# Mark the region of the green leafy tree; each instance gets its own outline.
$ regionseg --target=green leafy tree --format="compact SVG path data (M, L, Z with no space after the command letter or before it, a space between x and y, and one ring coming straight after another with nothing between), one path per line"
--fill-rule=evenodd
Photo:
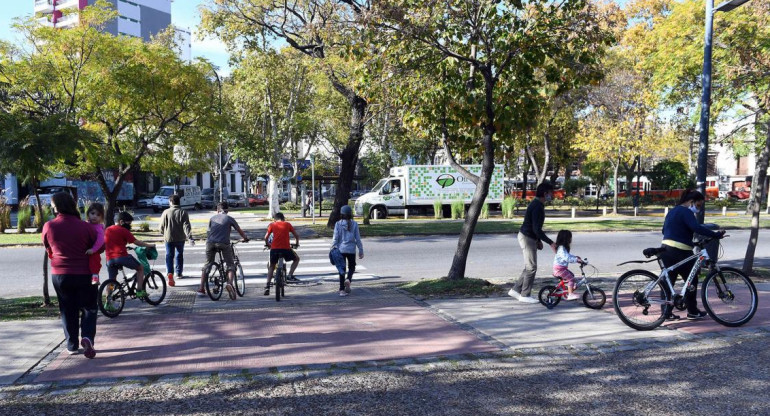
M379 1L369 19L375 54L379 59L371 67L387 69L373 73L372 85L394 88L404 103L411 102L412 110L405 122L412 126L439 133L451 165L476 185L447 279L464 279L467 257L476 224L487 195L494 166L496 142L519 135L532 125L531 120L544 106L539 89L550 82L565 90L580 82L566 75L573 67L593 65L609 37L597 24L597 11L582 1L568 1L557 5L547 1L531 1L525 4L518 1L449 1L429 4L415 0ZM472 175L457 162L455 152L481 161L481 175Z
M683 189L691 187L694 185L688 173L687 168L684 164L678 161L668 160L662 160L655 165L652 170L647 174L652 182L654 189L670 190L675 189Z
M232 50L240 52L272 49L275 41L284 43L299 52L314 59L337 95L333 106L345 105L348 122L345 144L338 151L341 163L334 207L326 225L332 227L339 218L340 206L347 205L368 115L368 99L360 93L361 80L357 76L362 64L355 58L360 52L358 19L367 13L370 7L368 2L353 0L310 0L298 2L288 2L272 0L211 0L202 10L202 26L205 31L216 34L228 44Z
M712 78L714 88L711 108L712 124L731 118L735 133L743 131L754 136L754 149L757 159L751 197L748 210L752 217L751 230L743 267L744 272L751 272L759 233L760 204L766 194L765 184L770 158L770 79L767 75L770 71L770 4L765 1L751 1L733 11L716 15L714 21L713 57L714 67ZM703 2L695 0L638 0L631 5L636 12L634 30L639 40L638 55L646 58L641 64L653 74L653 90L659 94L662 102L672 107L691 110L691 131L696 132L695 124L701 87L705 9ZM733 134L728 134L723 140L729 141Z

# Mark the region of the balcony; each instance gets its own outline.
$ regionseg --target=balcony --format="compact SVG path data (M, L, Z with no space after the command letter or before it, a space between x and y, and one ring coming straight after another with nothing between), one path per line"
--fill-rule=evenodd
M51 13L54 9L53 5L54 1L52 0L35 0L34 7L34 12L37 13Z
M53 27L53 23L51 22L50 17L42 17L37 19L36 20L37 24L41 26L48 27Z
M67 28L75 26L79 23L79 13L70 13L72 14L63 15L62 17L58 18L56 22L55 21L55 26L59 28Z
M71 8L78 9L80 8L80 1L78 0L58 0L56 3L56 9L59 10L63 10Z

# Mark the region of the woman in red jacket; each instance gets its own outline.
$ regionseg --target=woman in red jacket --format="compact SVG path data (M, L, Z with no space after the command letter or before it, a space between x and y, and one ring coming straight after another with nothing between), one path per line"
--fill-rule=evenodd
M96 231L87 223L81 220L75 201L69 194L62 192L53 195L51 205L57 217L43 225L42 240L51 262L53 284L56 291L67 344L67 349L70 354L78 354L78 345L82 346L84 354L87 358L94 358L96 353L93 346L96 329L98 287L91 284L91 274L89 266L89 257L86 253L93 245L97 238ZM78 333L80 328L81 335L80 343ZM83 310L82 319L78 314Z

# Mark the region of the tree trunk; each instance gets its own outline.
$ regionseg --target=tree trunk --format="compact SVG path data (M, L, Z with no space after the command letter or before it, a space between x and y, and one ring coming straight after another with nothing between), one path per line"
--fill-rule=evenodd
M766 123L766 141L757 161L753 183L751 198L748 205L751 215L751 222L750 235L743 265L743 271L748 274L752 274L756 247L758 242L761 203L765 192L765 185L767 174L768 165L770 164L770 123Z
M327 228L333 228L340 217L339 213L342 206L347 205L349 198L356 167L358 160L358 155L363 138L365 119L368 104L366 100L350 90L348 92L348 98L351 105L351 112L350 131L347 144L340 154L341 163L333 209L329 213L329 218L327 222ZM340 85L337 89L344 88Z
M51 300L50 298L48 285L49 279L49 269L48 265L49 261L48 257L48 253L44 250L43 269L44 282L43 283L43 298L44 298L42 306L48 307L52 306Z
M125 172L121 172L115 181L115 184L112 190L110 190L103 172L101 170L97 170L96 175L97 181L105 197L105 215L104 219L105 223L105 228L115 224L114 218L115 216L117 205L117 199L123 184ZM129 169L124 170L128 171Z
M618 214L618 196L619 192L618 187L618 175L620 164L619 160L618 162L614 164L613 182L614 184L613 207L613 214Z
M269 207L269 217L273 218L275 213L280 212L280 204L278 190L278 181L280 178L274 173L270 171L268 183Z

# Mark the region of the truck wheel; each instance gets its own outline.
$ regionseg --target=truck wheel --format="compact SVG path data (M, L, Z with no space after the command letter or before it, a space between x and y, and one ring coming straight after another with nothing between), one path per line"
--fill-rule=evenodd
M158 213L160 211L159 208L155 207L153 207L153 211L154 213Z
M387 213L385 209L382 207L375 207L371 209L370 214L370 219L376 219L374 218L380 219L384 219L387 217ZM376 213L376 218L375 216Z
M194 210L196 210L196 211L201 209L203 207L199 204L197 202L194 206Z

